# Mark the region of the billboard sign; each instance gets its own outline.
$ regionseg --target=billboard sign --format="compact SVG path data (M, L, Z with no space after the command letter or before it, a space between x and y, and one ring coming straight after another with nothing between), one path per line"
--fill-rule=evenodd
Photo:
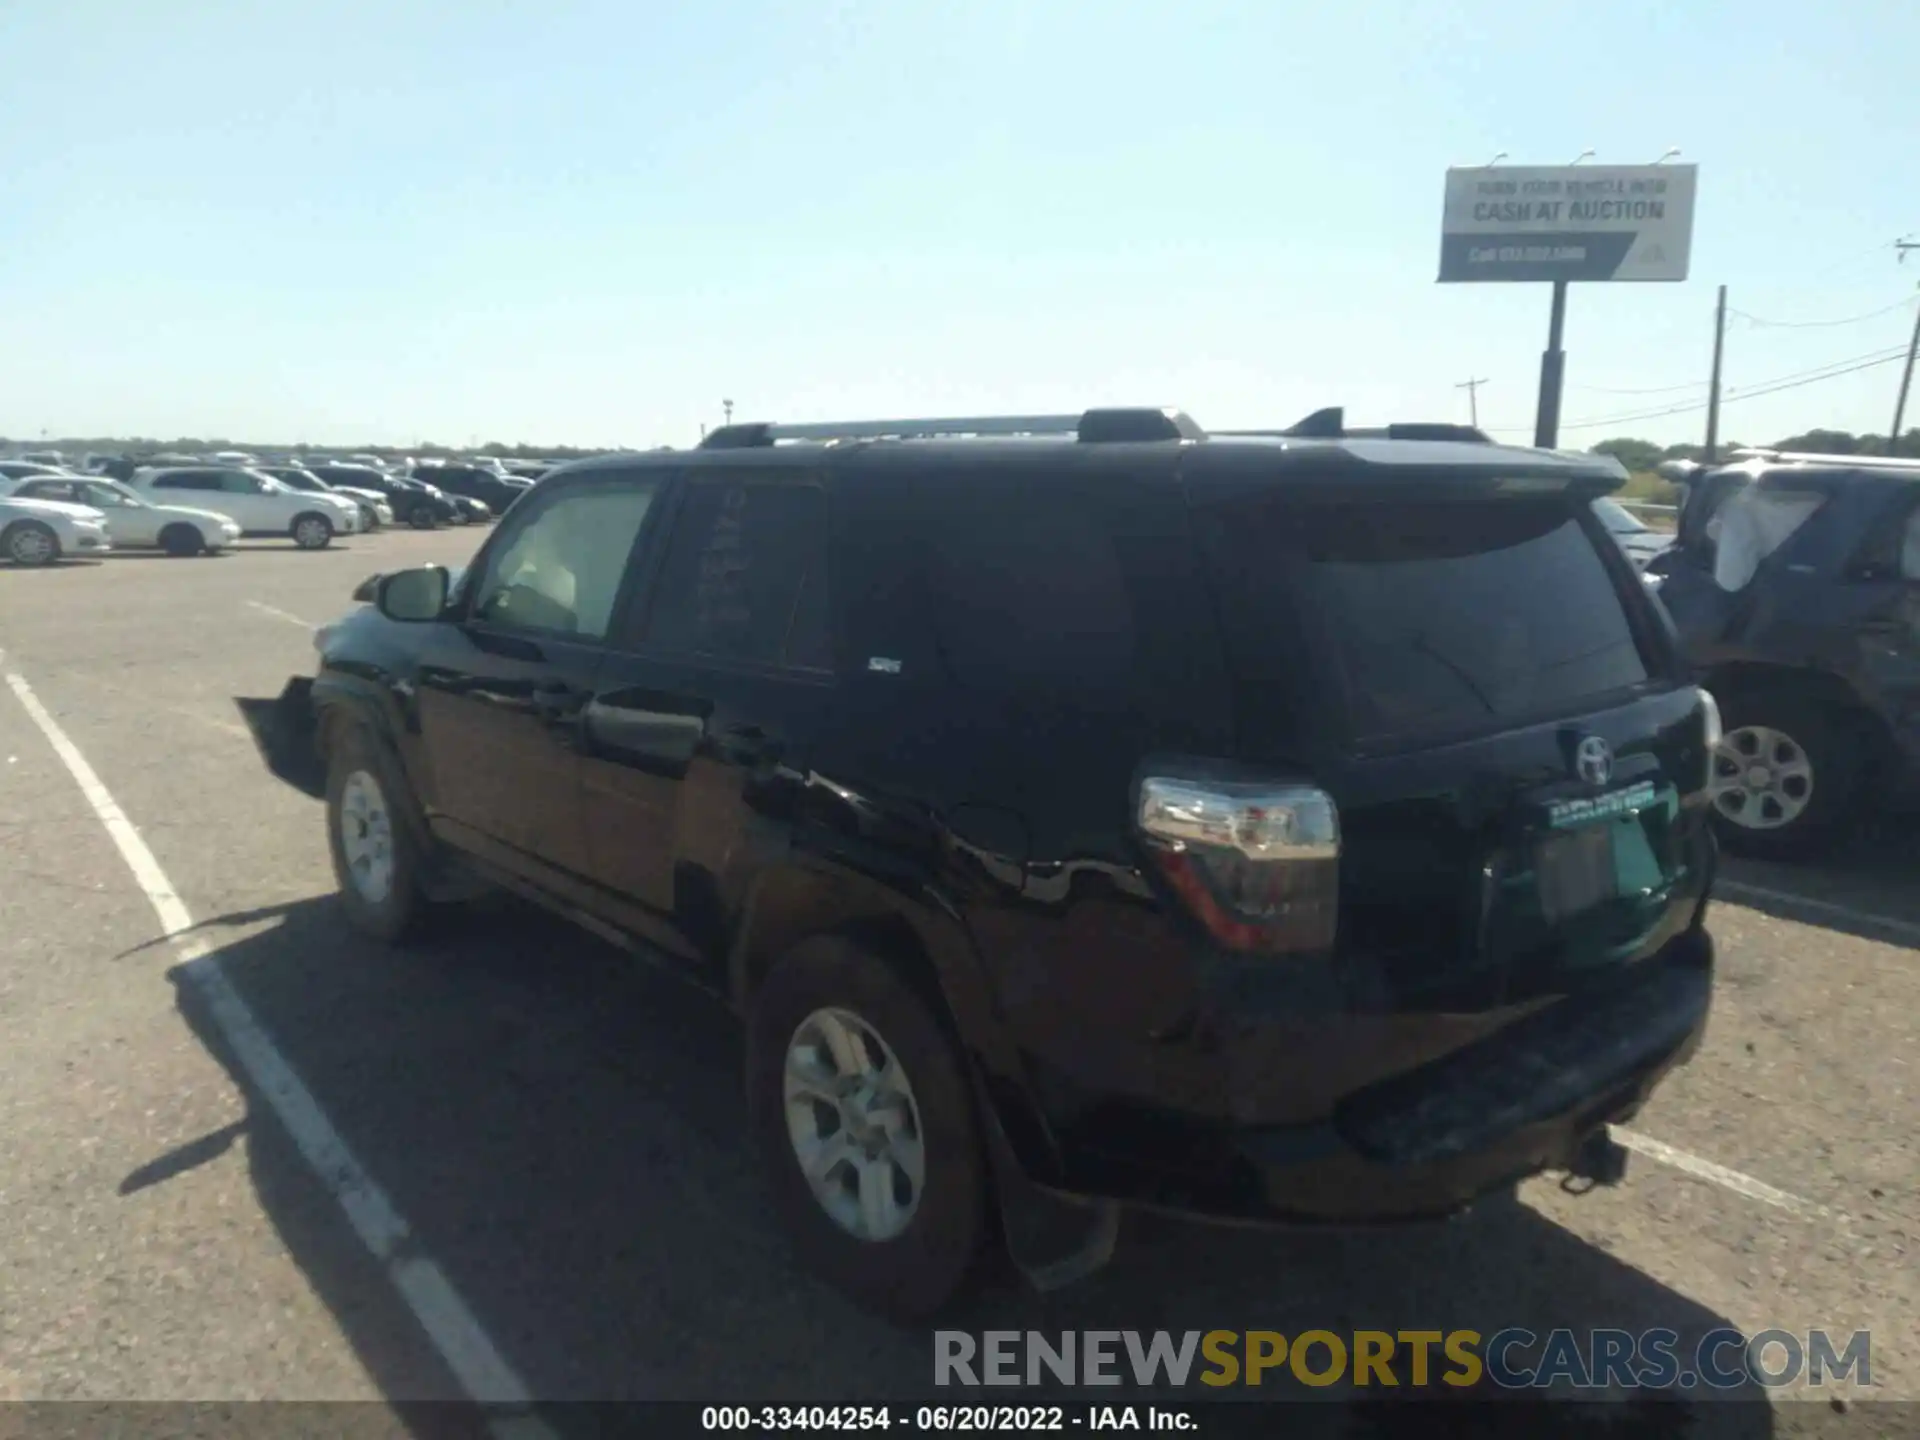
M1447 170L1439 278L1440 283L1555 281L1680 281L1687 278L1698 167L1689 164L1633 166L1479 167Z

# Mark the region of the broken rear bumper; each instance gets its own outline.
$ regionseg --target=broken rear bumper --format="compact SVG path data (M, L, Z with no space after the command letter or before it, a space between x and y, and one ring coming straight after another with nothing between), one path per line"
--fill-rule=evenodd
M1705 929L1689 929L1605 991L1562 1000L1428 1064L1349 1094L1321 1122L1280 1127L1190 1130L1176 1141L1125 1157L1101 1156L1073 1187L1129 1203L1212 1218L1249 1222L1361 1225L1441 1218L1461 1211L1482 1197L1541 1172L1562 1170L1605 1183L1618 1179L1617 1156L1607 1156L1603 1127L1629 1118L1670 1071L1690 1058L1702 1040L1710 1006L1714 945Z

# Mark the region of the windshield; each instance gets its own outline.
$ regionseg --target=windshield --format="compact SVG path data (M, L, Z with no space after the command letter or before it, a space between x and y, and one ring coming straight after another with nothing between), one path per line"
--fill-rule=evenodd
M150 502L128 487L118 482L107 480L89 481L85 488L86 503L102 505L148 508Z
M1646 533L1649 528L1617 501L1602 496L1592 502L1593 509L1610 532L1620 535Z
M1650 674L1613 575L1573 502L1560 498L1308 506L1264 497L1256 504L1227 507L1210 519L1225 622L1244 702L1257 710L1282 691L1298 692L1296 651L1286 632L1294 614L1323 652L1351 740L1366 741L1531 721L1646 682Z

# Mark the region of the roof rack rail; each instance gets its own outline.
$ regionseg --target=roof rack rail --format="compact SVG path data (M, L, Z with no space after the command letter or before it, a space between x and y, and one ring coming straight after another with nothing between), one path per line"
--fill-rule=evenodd
M787 441L832 443L859 440L1000 437L1071 437L1083 443L1204 439L1207 433L1184 412L1171 409L1124 407L1087 410L1079 414L956 417L791 424L751 422L723 426L709 433L700 444L701 449L761 448Z
M1221 436L1252 436L1325 439L1366 438L1414 441L1445 441L1490 444L1494 443L1490 435L1474 426L1435 422L1399 422L1380 427L1347 428L1343 407L1324 407L1286 428L1220 431L1214 433Z

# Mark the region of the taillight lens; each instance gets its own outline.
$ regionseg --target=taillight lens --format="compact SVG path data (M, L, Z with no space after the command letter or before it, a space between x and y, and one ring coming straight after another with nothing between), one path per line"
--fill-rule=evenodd
M1136 823L1165 880L1218 944L1235 951L1301 953L1331 949L1337 928L1340 839L1337 806L1328 794L1309 785L1158 775L1143 780Z

